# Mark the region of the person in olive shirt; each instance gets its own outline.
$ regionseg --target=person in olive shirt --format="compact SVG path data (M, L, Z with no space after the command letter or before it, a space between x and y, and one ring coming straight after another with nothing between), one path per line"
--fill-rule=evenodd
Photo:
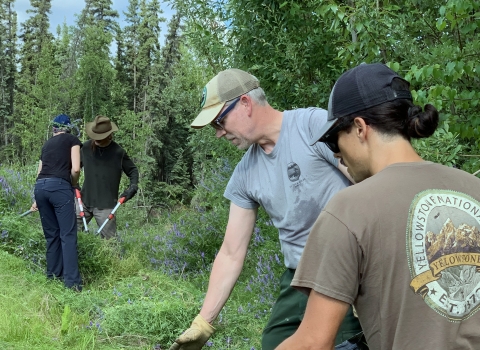
M98 115L93 122L86 124L86 132L90 139L84 143L81 152L81 160L84 171L84 179L81 193L85 216L87 223L94 217L99 227L103 224L121 197L125 197L125 202L132 198L137 192L139 175L138 169L122 147L113 141L112 133L118 131L118 127L108 117ZM114 216L105 226L100 233L102 238L109 239L116 236L116 220ZM129 187L118 197L122 172L126 174L130 181ZM77 203L77 227L83 227L82 219Z

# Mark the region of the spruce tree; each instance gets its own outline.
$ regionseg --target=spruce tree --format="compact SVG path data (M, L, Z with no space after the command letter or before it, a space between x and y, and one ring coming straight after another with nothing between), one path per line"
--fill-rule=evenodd
M39 80L39 74L43 62L49 62L55 54L52 52L53 36L49 31L49 15L51 8L51 0L30 0L32 8L26 11L31 15L21 26L21 32L20 36L21 42L20 55L20 71L16 80L15 108L14 113L15 119L14 130L19 146L18 152L21 160L26 161L38 158L38 148L48 136L48 123L52 116L53 107L45 111L45 102L39 93L43 82Z
M81 40L79 46L81 49L78 67L76 74L76 84L77 82L76 95L77 99L75 107L75 111L80 114L85 123L94 119L96 115L102 114L109 116L115 115L118 110L112 97L112 89L116 86L114 69L110 55L110 47L114 36L118 30L118 24L116 20L118 13L112 9L112 0L86 0L86 4L78 20L79 31L75 36L76 40Z
M117 71L122 73L121 77L126 87L126 90L129 109L136 113L138 111L137 107L138 87L138 69L137 65L140 43L140 36L139 29L141 21L139 0L130 0L127 12L124 12L125 17L125 21L127 24L123 30L122 41L117 41Z
M4 0L0 2L0 148L2 156L0 162L9 156L11 157L13 150L11 146L12 138L12 117L14 109L14 88L16 73L16 64L17 18L16 13L13 9L13 0Z

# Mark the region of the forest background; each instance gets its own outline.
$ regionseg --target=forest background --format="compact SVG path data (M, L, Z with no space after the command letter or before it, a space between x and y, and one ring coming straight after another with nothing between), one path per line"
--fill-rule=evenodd
M18 24L14 0L0 0L0 237L2 277L0 304L6 316L0 319L0 347L7 349L114 349L123 348L166 349L198 311L207 286L210 266L221 243L228 214L228 203L222 195L231 172L243 153L215 136L212 128L192 131L188 125L199 111L202 86L221 70L232 67L246 70L258 77L271 105L281 110L310 106L326 107L330 90L343 71L362 62L384 62L409 80L417 104L433 103L441 113L441 125L433 137L413 143L424 158L475 173L480 167L480 62L477 57L480 50L480 5L478 1L443 0L375 1L173 0L168 4L175 9L161 46L162 7L158 0L130 0L122 27L111 0L87 0L75 23L60 25L54 35L49 30L50 0L32 0L26 21ZM79 125L81 140L86 140L84 125L100 114L108 116L120 126L114 140L123 146L138 165L141 174L139 194L118 212L119 238L115 244L102 241L95 236L79 233L81 268L87 288L79 295L44 281L44 242L37 213L21 220L17 216L31 205L36 164L42 144L50 137L51 119L59 113L67 113ZM218 331L207 345L214 349L259 349L260 335L278 289L277 279L283 265L276 232L265 213L260 212L245 267L232 297L216 323Z

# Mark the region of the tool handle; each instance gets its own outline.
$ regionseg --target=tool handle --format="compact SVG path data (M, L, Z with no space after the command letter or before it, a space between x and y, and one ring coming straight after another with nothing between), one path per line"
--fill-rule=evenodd
M97 233L98 234L100 233L109 220L111 220L116 216L114 215L119 206L124 203L126 198L125 197L121 197L118 201L116 205L108 216L108 217L98 230Z
M88 232L88 228L85 216L84 217L84 212L79 213L81 214L80 216L82 217L84 226L86 232Z
M97 231L96 233L99 234L106 225L112 216L112 218L113 218L112 214L109 214L109 216L107 218Z
M75 189L75 195L77 199L79 207L80 212L79 214L81 218L82 216L84 227L86 232L88 232L88 228L87 224L83 207L83 204L81 200L81 192L76 187Z
M33 210L27 210L27 211L23 213L18 217L23 217L33 212L31 211Z

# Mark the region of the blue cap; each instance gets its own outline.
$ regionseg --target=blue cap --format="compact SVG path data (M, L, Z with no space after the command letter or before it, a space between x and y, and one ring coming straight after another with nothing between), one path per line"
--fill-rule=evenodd
M71 124L70 117L64 114L59 114L61 115L56 116L53 121L54 125L60 126L63 125L68 126Z

